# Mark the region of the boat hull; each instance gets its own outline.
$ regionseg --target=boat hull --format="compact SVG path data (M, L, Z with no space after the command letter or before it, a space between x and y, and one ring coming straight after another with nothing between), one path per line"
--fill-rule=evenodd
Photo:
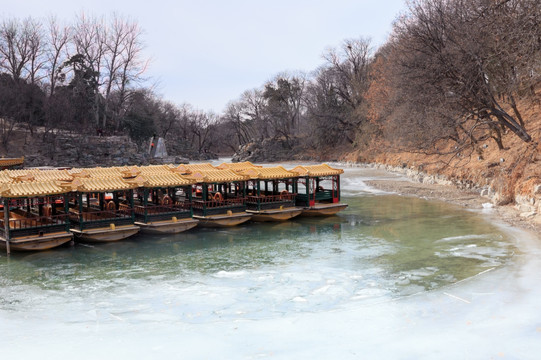
M334 215L343 210L349 205L341 203L318 203L313 206L308 207L303 209L301 216L308 216L312 217L321 216L330 216Z
M199 221L198 225L204 227L229 227L238 225L243 223L251 219L252 215L245 212L241 213L237 213L218 215L202 216L194 215L193 217Z
M186 231L193 228L199 224L199 220L193 219L187 219L185 220L179 220L175 222L174 220L152 222L150 223L135 222L135 225L139 226L142 233L153 234L174 234Z
M253 210L246 210L247 213L252 214L252 221L261 222L285 221L300 215L303 211L303 208L290 207L292 208L275 209L263 210L259 211Z
M89 229L81 231L76 229L69 230L74 233L78 241L85 242L93 242L97 243L106 242L112 242L122 240L134 235L138 233L140 229L139 226L131 225L123 225L125 226L108 227Z
M72 240L73 238L73 234L65 232L60 232L58 233L52 233L41 236L31 236L15 238L11 239L9 243L10 251L37 251L48 250L62 245ZM6 241L4 238L0 238L0 247L6 250Z

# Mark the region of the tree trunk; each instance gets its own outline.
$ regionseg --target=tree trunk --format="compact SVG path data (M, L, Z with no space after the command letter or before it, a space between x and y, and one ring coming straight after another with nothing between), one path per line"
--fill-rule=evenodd
M500 109L495 109L491 109L492 114L496 117L501 125L506 127L518 136L522 140L527 143L531 141L531 137L524 128L517 123L511 116L504 111Z

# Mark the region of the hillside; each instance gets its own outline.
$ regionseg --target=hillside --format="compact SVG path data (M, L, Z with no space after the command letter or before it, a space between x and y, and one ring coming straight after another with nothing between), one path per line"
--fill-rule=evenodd
M450 153L446 155L423 154L413 151L398 151L391 142L374 144L368 150L348 152L341 157L341 161L382 164L397 168L408 169L410 174L428 174L436 177L417 177L420 181L431 182L437 177L447 179L460 188L473 189L486 196L496 205L514 204L521 212L523 217L534 217L541 222L541 200L541 107L537 104L522 105L524 116L527 122L526 127L533 139L531 143L526 144L511 132L507 132L503 136L504 149L500 151L495 141L490 139L481 143L474 149L470 149L461 153L454 151L454 143L448 142L445 147Z

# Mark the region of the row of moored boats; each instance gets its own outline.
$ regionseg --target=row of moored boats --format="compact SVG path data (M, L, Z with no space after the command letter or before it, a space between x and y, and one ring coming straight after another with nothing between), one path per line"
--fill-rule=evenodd
M348 206L340 201L340 175L344 170L330 167L326 164L294 167L288 170L281 166L264 167L245 162L241 163L224 163L216 167L210 164L192 164L56 169L25 169L0 171L0 245L7 251L46 250L74 240L85 242L107 242L125 239L139 232L156 233L178 233L198 226L213 227L233 226L249 221L284 221L300 215L309 216L333 215Z

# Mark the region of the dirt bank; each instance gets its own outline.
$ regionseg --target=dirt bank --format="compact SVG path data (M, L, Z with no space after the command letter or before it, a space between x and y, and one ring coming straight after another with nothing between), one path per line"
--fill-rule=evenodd
M430 184L416 182L412 180L385 180L375 180L365 181L366 184L377 189L395 193L406 196L412 196L435 200L439 200L465 207L471 209L480 210L484 208L491 209L495 218L508 225L541 234L541 224L533 217L527 217L521 216L521 211L512 205L495 206L491 204L489 199L483 196L480 196L478 192L464 189L459 189L452 185Z

